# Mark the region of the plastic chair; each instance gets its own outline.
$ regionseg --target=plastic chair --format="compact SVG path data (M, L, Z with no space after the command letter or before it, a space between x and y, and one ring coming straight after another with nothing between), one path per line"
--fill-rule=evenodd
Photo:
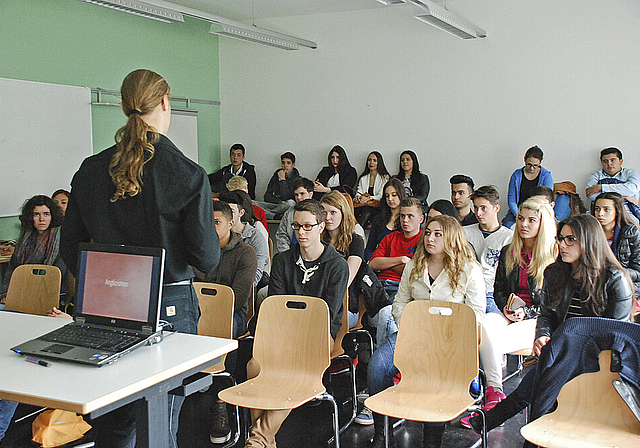
M231 287L214 283L200 282L194 282L193 285L197 295L201 312L201 316L198 325L198 335L231 339L232 333L234 306L234 293ZM204 370L202 372L221 378L227 378L234 387L237 384L235 379L230 373L225 371L225 367L226 353L222 358L220 362ZM239 408L235 406L236 421L235 428L236 426L235 436L223 445L222 448L228 448L234 446L238 442L240 435L240 413Z
M219 398L228 403L247 408L269 410L294 409L314 399L331 401L333 405L333 419L336 448L339 448L339 429L337 404L331 395L327 393L321 379L330 362L329 354L330 350L329 313L326 303L321 299L303 296L269 296L262 304L257 322L253 350L253 357L260 367L260 372L257 376L238 385L219 392Z
M543 416L521 428L521 434L528 441L542 447L554 448L556 447L569 448L616 447L620 448L640 446L640 424L631 410L614 389L613 382L619 378L619 374L610 372L611 350L603 350L599 356L600 371L593 373L586 373L578 376L565 384L558 395L558 408L553 412Z
M61 273L58 267L49 265L29 264L26 264L16 267L12 274L9 285L5 302L5 309L28 314L44 315L54 307L58 307L60 300Z
M397 418L423 422L449 422L468 410L479 412L483 417L482 446L486 447L486 431L484 421L484 412L469 393L470 384L478 374L478 333L475 314L468 305L446 302L423 300L409 302L403 311L395 348L394 363L402 375L401 381L395 386L389 388L367 399L364 404L374 412L385 415L385 446L389 447L388 426L388 416Z

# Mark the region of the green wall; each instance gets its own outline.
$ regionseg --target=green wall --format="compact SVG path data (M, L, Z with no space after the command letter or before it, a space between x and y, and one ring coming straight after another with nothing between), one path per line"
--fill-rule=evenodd
M146 68L156 71L167 79L175 96L212 100L219 100L219 65L217 36L209 34L209 25L205 22L185 17L185 23L169 24L74 0L0 0L0 77L118 90L125 75L136 68ZM199 163L209 172L219 168L220 154L220 119L219 106L192 104L198 111ZM93 152L98 152L112 145L115 131L124 124L124 116L117 107L92 106L93 132ZM13 218L0 218L0 239L17 238L19 231L18 219ZM115 97L105 97L102 101L117 102ZM184 102L177 102L176 106L184 106Z

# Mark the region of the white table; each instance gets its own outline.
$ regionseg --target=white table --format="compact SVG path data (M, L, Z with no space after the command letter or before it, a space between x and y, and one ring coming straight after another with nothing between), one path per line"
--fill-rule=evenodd
M167 397L170 391L183 385L183 380L216 363L219 357L237 348L237 341L224 339L184 334L174 334L167 337L159 344L139 348L121 358L113 364L102 367L88 366L60 361L50 361L50 367L45 367L25 361L25 357L12 352L9 348L46 333L68 323L69 320L5 312L0 312L0 364L3 372L0 376L0 398L40 406L56 408L96 417L141 398L147 402L147 421L138 421L137 430L138 446L148 446L154 448L168 447L169 440L167 427L168 417Z

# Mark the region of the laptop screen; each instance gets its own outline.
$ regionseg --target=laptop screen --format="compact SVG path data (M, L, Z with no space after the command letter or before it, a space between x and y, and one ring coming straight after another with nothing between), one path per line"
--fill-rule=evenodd
M163 277L164 249L82 243L80 248L79 267L77 283L76 317L83 316L87 323L101 324L136 329L140 329L143 325L156 329L159 316L159 305L161 290L161 281Z

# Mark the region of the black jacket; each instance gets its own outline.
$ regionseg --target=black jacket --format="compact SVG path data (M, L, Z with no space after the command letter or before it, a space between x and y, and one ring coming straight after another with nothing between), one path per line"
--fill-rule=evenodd
M294 199L293 183L299 176L298 170L294 167L291 173L285 177L285 180L281 181L278 176L280 169L275 171L268 184L264 197L265 202L276 203L276 204L290 199Z
M335 190L355 196L355 188L357 181L357 171L351 166L347 166L341 170L339 174L340 186L338 187L331 187L331 190ZM318 174L316 179L326 187L329 179L336 173L332 166L325 166Z
M536 334L536 339L543 336L550 337L560 324L565 320L571 299L575 291L574 281L565 281L561 301L557 307L552 308L550 290L552 284L562 281L559 273L562 268L555 263L547 267L545 271L545 282L542 289L541 302L541 311L537 321ZM619 320L628 320L632 310L633 293L632 288L623 272L613 267L609 267L605 274L607 278L605 284L605 309L597 316ZM583 307L585 317L593 316L593 313Z
M97 243L153 247L161 247L166 250L164 284L193 278L193 266L204 272L212 271L219 262L219 243L214 222L210 189L204 169L184 156L167 137L160 135L159 141L154 145L155 154L144 166L142 191L135 196L113 202L109 201L116 190L109 173L109 164L116 150L114 146L84 160L80 168L73 176L71 194L61 232L60 253L72 273L77 274L78 243L92 240Z
M621 228L620 233L616 241L614 242L617 259L627 271L633 282L636 295L636 298L640 298L640 230L634 225L628 225Z
M518 287L520 267L518 266L514 267L510 274L507 274L507 256L510 250L509 245L502 247L496 272L494 287L494 299L501 312L506 305L509 297L511 293L517 293ZM534 277L528 276L528 285L531 298L531 306L524 307L526 319L536 318L539 314L540 310L541 290L537 288L537 283Z
M406 195L412 197L419 199L423 205L428 206L427 200L430 190L430 182L428 177L425 173L420 173L421 177L421 183L411 182L412 195ZM399 175L393 176L399 179L402 183L404 176L400 177Z
M208 176L212 192L221 193L227 191L226 185L233 175L231 171L232 164L229 164ZM256 178L255 167L243 160L242 170L238 174L246 179L248 183L248 193L252 200L256 199L255 191L256 183Z
M303 271L296 263L301 257L298 243L290 249L274 256L268 291L268 295L283 295L290 294L317 297L323 299L329 307L330 319L330 329L331 335L335 339L340 328L343 309L343 300L346 293L349 275L348 265L343 256L338 253L333 246L323 242L325 249L315 263L319 266L305 283L302 283L304 275Z

